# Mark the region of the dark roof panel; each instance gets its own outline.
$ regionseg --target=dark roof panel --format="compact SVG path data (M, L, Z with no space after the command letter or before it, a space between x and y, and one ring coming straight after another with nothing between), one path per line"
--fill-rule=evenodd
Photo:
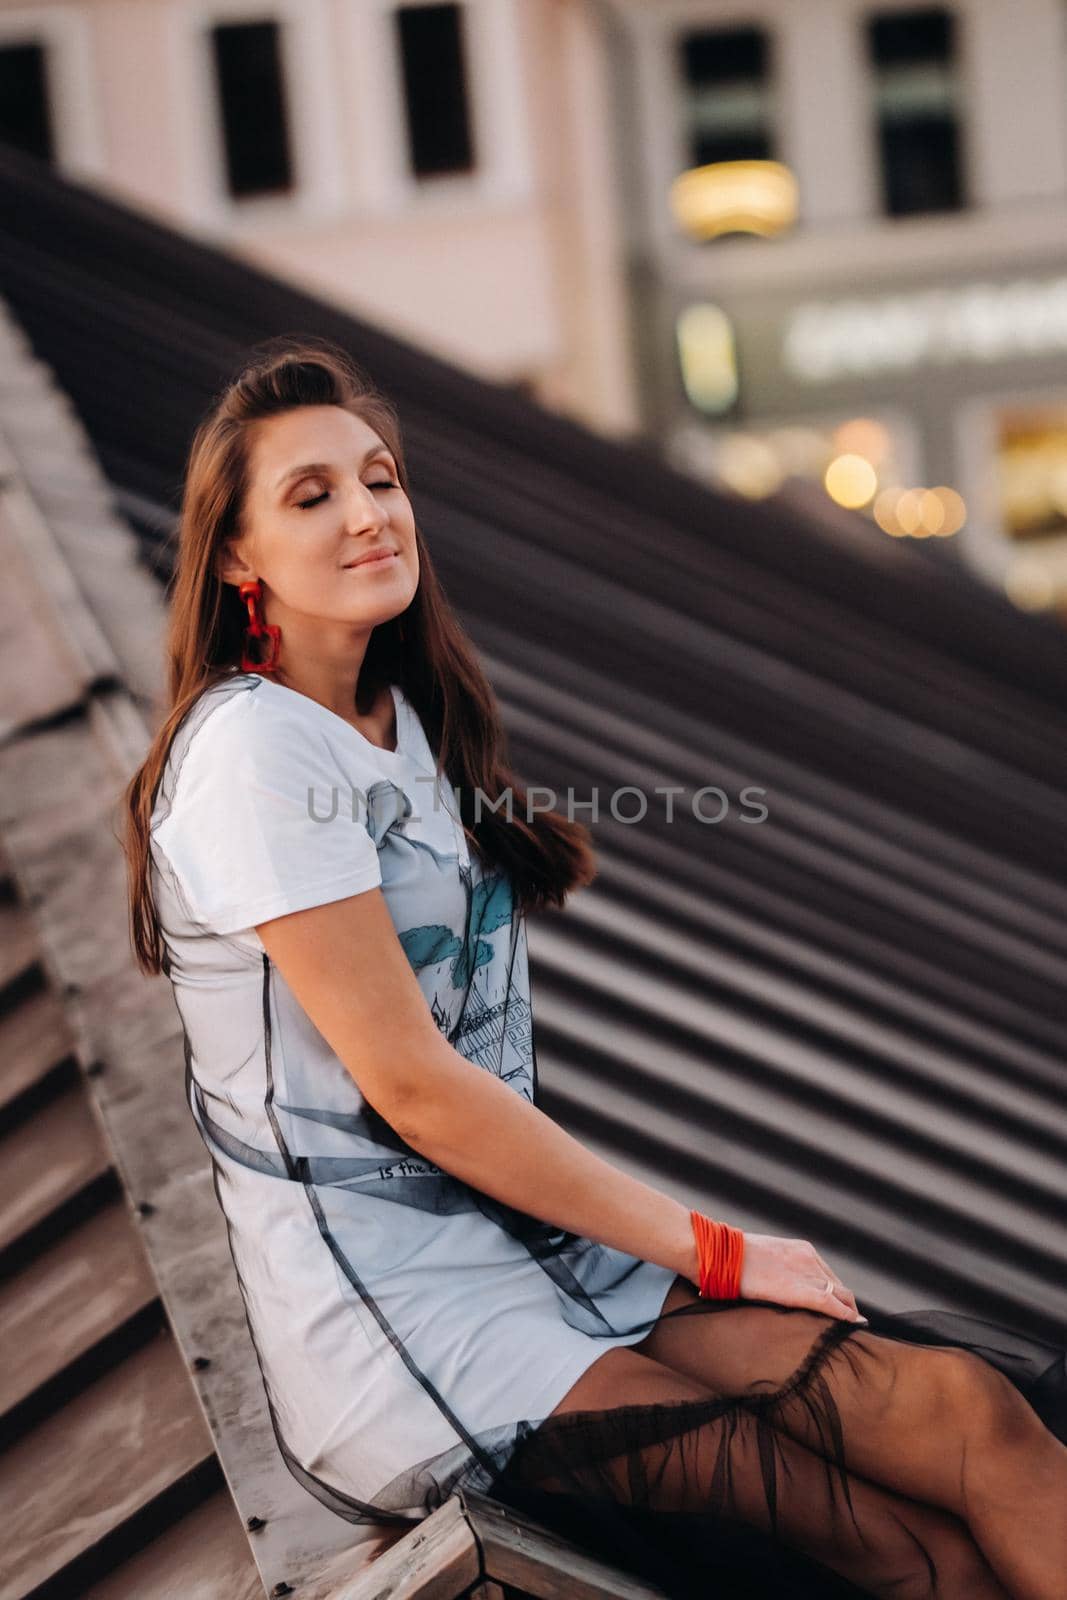
M639 828L603 813L595 831L602 872L565 917L530 920L537 1038L544 1106L592 1146L647 1180L745 1228L815 1235L862 1298L887 1308L935 1305L992 1316L1057 1341L1067 1315L1064 1204L1067 921L1067 634L1049 618L1022 615L937 550L906 547L841 514L821 523L784 499L751 505L668 470L648 447L619 447L396 340L233 258L0 150L1 290L73 402L150 569L164 576L188 438L212 394L246 346L278 331L324 333L350 349L400 406L419 517L438 567L499 691L519 776L583 798L631 784L763 791L769 816L710 828L682 802L672 822L655 800ZM0 609L19 645L1 700L0 821L8 829L27 899L0 905L0 978L12 1017L33 1004L44 1031L36 1054L18 1020L5 1140L22 1190L6 1192L7 1239L22 1242L21 1271L63 1258L49 1244L119 1192L155 1204L141 1231L173 1328L167 1461L152 1456L166 1509L150 1532L181 1540L190 1503L219 1488L195 1463L199 1391L240 1513L264 1516L252 1546L267 1589L281 1581L323 1600L366 1558L355 1534L285 1479L264 1414L199 1148L177 1083L177 1030L152 987L127 982L108 797L155 711L163 598L79 469L73 490L49 450L72 448L39 395L1 419L33 495L11 498L31 576ZM58 1561L83 1559L50 1495L72 1489L50 1446L60 1418L92 1394L135 1416L139 1373L156 1348L133 1298L99 1308L112 1369L89 1374L77 1340L42 1351L33 1396L52 1397L0 1468L0 1496L57 1542ZM101 1530L117 1596L146 1523L132 1484L115 1479L87 1513ZM106 1119L110 1155L61 1062L67 1048L43 999L51 982L78 1017L78 1068L102 1057L92 1103ZM109 1425L77 1411L83 1461ZM77 648L55 645L71 583ZM40 1475L17 1485L4 1468L22 1459ZM177 1377L200 1354L211 1362L183 1387ZM49 930L46 961L27 910Z

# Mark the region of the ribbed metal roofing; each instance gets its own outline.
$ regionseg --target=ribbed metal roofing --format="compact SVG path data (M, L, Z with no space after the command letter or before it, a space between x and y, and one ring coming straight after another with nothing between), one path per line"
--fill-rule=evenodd
M348 347L398 405L407 441L414 505L449 593L491 669L522 778L584 801L598 789L600 877L564 914L532 918L533 996L542 1104L589 1144L660 1187L748 1229L811 1237L863 1301L891 1310L940 1306L992 1317L1058 1340L1067 1316L1067 1005L1067 738L1067 633L1046 617L1022 615L939 551L887 539L856 517L818 524L786 500L753 504L707 490L665 467L651 448L618 446L456 370L229 257L0 152L0 288L79 414L150 567L162 578L190 432L211 395L247 346L276 332L320 333ZM627 785L648 795L648 814L633 824L610 816L610 796ZM730 810L717 824L694 816L691 795L708 785L724 791ZM745 787L759 788L766 819L743 821ZM676 788L673 821L656 786Z

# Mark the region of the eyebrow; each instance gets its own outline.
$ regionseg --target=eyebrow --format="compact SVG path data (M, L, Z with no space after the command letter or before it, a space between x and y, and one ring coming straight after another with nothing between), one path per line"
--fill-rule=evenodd
M322 462L314 462L300 465L287 470L277 482L275 488L280 489L293 480L304 474L328 472L333 470L330 463ZM362 459L361 467L365 467L370 460L380 454L387 455L394 461L393 452L383 442L378 442L369 448Z

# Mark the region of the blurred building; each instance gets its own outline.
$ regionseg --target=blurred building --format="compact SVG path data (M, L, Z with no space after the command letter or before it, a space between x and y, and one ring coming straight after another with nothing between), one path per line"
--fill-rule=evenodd
M225 248L483 377L512 384L608 433L633 431L636 417L610 143L610 93L600 29L584 0L466 0L450 5L404 0L31 0L0 0L0 139L53 163L63 172Z
M629 252L647 422L678 464L754 496L815 485L825 502L860 508L888 534L926 537L931 557L960 556L1026 607L1067 606L1067 9L1061 0L961 0L938 6L844 0L611 0L619 135L625 142Z
M1067 0L958 0L936 7L892 0L158 0L0 0L0 137L429 350L610 434L653 441L682 469L755 498L779 492L836 521L844 506L868 518L871 536L915 538L935 563L964 561L1026 608L1067 607ZM844 538L863 533L845 516Z

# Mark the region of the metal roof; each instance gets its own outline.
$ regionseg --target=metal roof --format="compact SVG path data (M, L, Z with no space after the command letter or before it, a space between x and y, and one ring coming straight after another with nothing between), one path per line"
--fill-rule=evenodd
M939 1306L995 1317L1044 1338L1060 1339L1067 1307L1064 1236L1067 912L1067 634L1049 618L1022 615L939 552L888 540L853 516L817 521L784 500L753 504L707 490L665 467L650 447L615 445L383 334L255 268L0 151L0 288L60 390L24 351L14 384L5 361L0 440L22 429L18 470L7 463L0 526L10 551L11 506L36 573L4 596L0 835L15 883L3 915L11 1020L45 1062L46 1010L23 1016L25 953L44 940L53 997L86 1030L70 1077L9 1129L28 1144L5 1171L37 1173L44 1211L33 1212L30 1182L13 1192L14 1240L72 1202L120 1166L122 1191L157 1208L139 1224L181 1361L206 1353L212 1364L184 1381L205 1412L241 1516L267 1516L253 1546L265 1580L314 1586L331 1561L316 1502L273 1475L264 1415L239 1373L249 1353L202 1160L173 1072L177 1018L124 985L116 858L106 803L153 715L167 548L191 427L244 347L276 331L325 333L353 351L400 407L417 511L442 577L501 694L514 764L526 781L603 796L597 881L564 914L530 919L534 1012L542 1104L589 1145L660 1187L744 1228L814 1237L862 1301L889 1310ZM701 822L683 797L670 823L656 800L637 826L611 817L607 797L619 786L720 787L733 803L722 824ZM99 1154L69 1092L89 1084L113 1145ZM44 1176L32 1152L45 1116L62 1131L60 1171ZM767 820L745 824L737 802L746 784L762 788ZM27 1481L0 1454L0 1488L17 1512ZM175 1459L188 1479L196 1432L174 1422ZM57 432L57 406L83 441Z

